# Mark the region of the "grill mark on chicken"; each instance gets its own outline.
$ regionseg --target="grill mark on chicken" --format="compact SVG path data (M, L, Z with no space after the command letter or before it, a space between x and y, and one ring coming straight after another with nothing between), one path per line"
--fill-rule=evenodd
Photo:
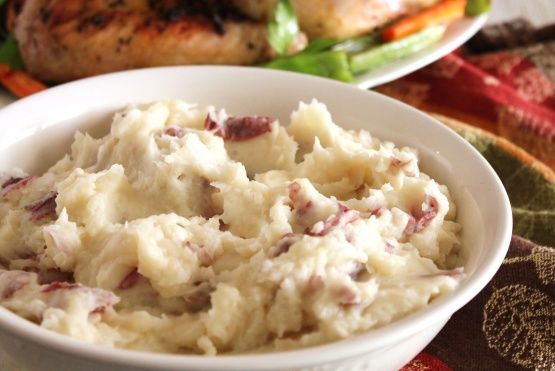
M110 22L111 18L111 13L96 13L89 17L85 17L77 26L77 31L81 33L84 32L89 28L96 28L100 29L104 27L108 23ZM46 23L48 22L43 22Z
M188 1L182 1L168 8L162 8L162 17L169 22L178 20L183 17L192 16L200 16L211 21L216 32L222 36L225 32L225 20L239 21L247 19L223 2L217 2L213 0L190 0ZM153 2L157 4L159 2Z
M27 70L33 75L46 82L61 82L112 71L154 66L193 64L223 64L246 65L259 63L272 58L274 54L266 38L266 24L245 18L227 6L216 6L217 1L194 1L164 0L159 1L139 0L77 0L73 1L51 0L26 0L16 14L14 32ZM300 42L298 46L303 47L304 43Z

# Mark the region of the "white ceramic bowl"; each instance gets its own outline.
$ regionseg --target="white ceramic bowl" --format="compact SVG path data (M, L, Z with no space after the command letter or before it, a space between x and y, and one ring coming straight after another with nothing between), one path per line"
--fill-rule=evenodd
M428 116L399 102L372 92L364 91L348 85L298 74L237 67L174 67L131 71L101 76L66 84L17 102L0 111L0 171L17 166L35 172L44 170L62 156L69 147L73 134L78 128L98 136L107 130L111 114L129 103L144 102L167 98L180 98L203 105L212 104L222 107L235 114L266 114L287 122L291 111L296 108L300 100L308 101L315 97L327 105L337 123L350 129L367 129L377 137L419 148L423 170L449 186L458 208L458 218L463 227L463 244L467 276L456 291L433 302L427 308L382 328L332 344L286 352L268 354L208 357L185 355L165 355L112 349L86 344L41 328L0 307L0 348L31 370L160 370L369 370L395 370L407 362L427 345L445 324L452 314L472 299L487 284L499 267L509 245L512 223L509 200L500 181L490 166L478 152L452 131Z

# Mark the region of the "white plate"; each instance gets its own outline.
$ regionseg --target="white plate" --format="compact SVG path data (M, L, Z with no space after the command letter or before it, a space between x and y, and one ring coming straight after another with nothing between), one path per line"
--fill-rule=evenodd
M467 18L453 22L447 27L446 32L442 39L435 45L409 57L386 65L358 76L353 83L359 87L365 89L371 88L389 82L413 72L443 57L462 45L478 32L488 19L489 13L477 17Z

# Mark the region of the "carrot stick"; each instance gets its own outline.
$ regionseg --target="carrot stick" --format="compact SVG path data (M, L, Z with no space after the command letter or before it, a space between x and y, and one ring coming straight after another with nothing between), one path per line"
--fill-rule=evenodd
M29 75L25 72L20 70L12 70L7 64L0 64L0 83L18 98L22 98L40 91L46 89L46 86Z
M465 12L466 0L441 0L440 2L413 15L401 19L385 29L382 34L383 41L387 42L400 39L431 26L436 25L456 19L464 17Z

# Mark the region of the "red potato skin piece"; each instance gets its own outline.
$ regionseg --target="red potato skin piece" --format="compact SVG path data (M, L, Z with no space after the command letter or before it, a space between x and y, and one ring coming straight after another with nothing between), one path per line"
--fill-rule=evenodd
M323 228L315 228L320 223L318 223L309 231L306 233L312 236L316 236L321 237L326 235L332 230L336 227L346 225L358 219L359 218L359 214L356 210L352 210L341 204L339 204L339 210L336 214L332 215L326 219L323 223Z
M294 203L297 199L300 192L301 188L300 184L296 182L292 182L288 187L289 195L290 200Z
M100 306L94 309L91 313L92 314L100 314L104 313L107 307L108 306L103 305L101 306Z
M394 252L395 248L392 244L386 241L385 244L385 251L389 253L390 253Z
M4 182L1 187L1 196L5 198L6 197L12 192L17 190L23 188L28 185L28 183L37 178L36 176L30 176L22 178L18 177L14 178L13 177Z
M391 167L392 167L398 171L403 171L404 174L409 177L414 177L415 175L413 172L407 171L404 168L405 166L410 164L412 162L410 161L404 162L396 158L391 158L391 164L390 162Z
M412 215L410 217L404 232L408 235L420 232L421 231L430 224L431 221L437 216L439 209L439 205L437 200L435 197L427 195L423 203L421 204L420 209L413 210ZM422 208L427 206L427 210L425 212Z
M234 141L243 141L255 138L266 133L271 131L270 124L274 121L272 118L265 116L228 117L224 119L218 119L215 114L209 113L205 121L205 129L212 132L216 135L221 137L225 140Z
M142 276L138 271L136 267L135 269L130 272L121 282L118 287L118 289L122 290L126 290L136 286Z
M89 313L94 314L100 314L104 313L107 308L112 306L116 304L119 300L114 296L110 293L102 292L104 293L101 293L96 297L98 305Z
M407 164L396 158L391 158L391 166L395 167L396 168L401 168L404 164Z
M165 130L165 134L174 137L181 138L184 136L184 132L183 129L178 127L172 126L173 127L169 127Z
M6 288L2 293L2 299L10 299L15 293L23 288L31 282L30 274L22 273L24 274L19 274L10 282Z
M6 182L2 183L1 188L3 189L9 186L10 185L17 183L25 178L17 177L12 177L5 181Z
M356 293L354 291L347 287L340 287L335 290L335 293L338 299L338 303L342 306L347 306L359 304Z
M304 293L310 295L315 293L321 290L325 287L325 283L323 279L320 275L311 275L306 284L305 291Z
M272 246L269 251L269 257L274 258L279 256L284 253L288 252L291 246L302 239L302 235L291 233L287 233L275 244L277 245Z
M193 313L197 313L209 309L211 306L211 294L214 290L214 287L207 282L202 282L197 286L197 290L185 298L186 306L188 312Z
M31 212L31 220L35 221L39 221L48 218L56 216L56 202L57 192L52 192L45 198L25 206L25 210Z
M185 243L184 241L184 246L188 248L197 255L198 260L201 267L207 267L211 265L212 263L212 258L203 245L199 245L191 242L190 241L186 241Z
M42 285L49 284L56 282L62 282L73 283L74 281L73 272L64 272L60 270L56 269L47 269L49 270L39 271L37 278L37 282Z
M57 290L68 289L75 289L81 287L81 285L76 283L72 283L60 281L56 281L42 287L41 290L43 293L47 293L52 292Z
M41 292L48 294L60 290L85 290L90 291L95 294L95 298L97 303L96 307L89 312L92 314L99 314L103 313L109 307L117 303L119 299L111 293L93 288L86 287L78 283L72 283L57 281L41 287Z
M330 215L326 220L317 223L311 228L306 230L305 233L311 236L321 237L327 234L336 227L344 226L356 220L360 217L360 212L351 209L340 203L338 205L338 210L336 214ZM301 190L301 185L296 182L292 182L288 187L290 203L289 205L291 210L295 210L300 217L308 213L313 207L313 203L311 200L300 202L299 197Z
M313 205L313 201L309 200L297 210L298 215L302 217L302 216L307 214L311 209Z
M370 214L373 216L380 217L383 213L385 210L385 208L384 207L380 207L373 210L371 210Z
M296 210L297 214L301 217L309 213L313 206L313 201L311 200L304 201L299 199L299 196L301 189L300 183L294 182L288 186L288 193L290 201L289 206L292 210Z

